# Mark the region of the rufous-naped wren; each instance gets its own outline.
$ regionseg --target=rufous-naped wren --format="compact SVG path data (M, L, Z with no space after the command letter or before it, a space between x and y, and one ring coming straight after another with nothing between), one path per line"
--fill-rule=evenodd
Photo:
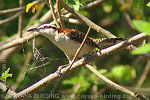
M44 24L36 28L29 29L28 32L38 32L42 35L46 37L54 44L60 49L64 52L67 57L69 61L70 62L71 62L77 50L80 46L85 36L85 34L77 30L73 29L61 28L57 28L56 26L49 24ZM99 48L99 49L103 47L104 46L116 43L117 42L125 40L122 38L100 38L96 39L89 37L88 36L83 47L78 56L79 57L80 57L85 54L86 54L91 51L95 49L95 48Z

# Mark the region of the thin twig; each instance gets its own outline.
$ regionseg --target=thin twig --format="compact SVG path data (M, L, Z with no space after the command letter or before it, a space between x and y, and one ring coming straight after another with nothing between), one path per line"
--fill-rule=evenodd
M132 63L131 66L136 66L136 64L137 64L143 59L142 56L138 56Z
M57 10L60 23L61 27L61 28L65 28L62 18L60 10L60 5L59 0L57 0L56 4L57 6L56 5Z
M84 21L88 26L90 26L98 32L99 32L105 36L107 36L109 38L115 38L117 37L108 31L104 29L98 25L94 23L90 20L81 14L70 7L65 3L64 4L63 0L59 0L60 4L61 2L61 6L62 6L68 11L74 14ZM130 51L131 51L136 49L136 47L132 45L131 45L126 48ZM146 53L146 54L141 55L149 59L150 58L150 54Z
M36 32L33 34L31 34L25 37L14 40L13 41L8 43L1 46L0 47L0 51L11 47L25 43L32 39L34 37L39 35L41 33Z
M149 99L140 94L130 90L119 85L110 80L106 77L103 75L93 67L91 65L87 64L86 63L86 67L89 69L100 78L104 81L110 85L112 86L110 87L113 87L121 91L131 95L132 96L136 97L138 99L143 100L147 100Z
M91 2L85 6L81 7L81 9L87 10L91 8L95 7L109 0L96 0L92 2Z
M74 14L81 19L89 26L92 26L90 27L94 29L98 32L99 32L105 36L109 37L110 38L116 38L116 36L111 33L110 32L106 30L94 23L90 20L75 10L70 7L65 3L64 2L63 0L59 0L60 4L61 2L61 6L62 6L68 11Z
M119 43L115 45L109 47L105 49L103 49L99 52L92 54L89 56L83 58L75 62L70 69L69 72L74 70L74 69L78 68L83 65L88 64L90 62L99 58L99 59L103 57L118 51L130 45L140 41L141 40L145 39L147 37L144 33L140 33L142 34L139 34L130 38L129 39ZM47 85L52 82L59 78L60 78L60 73L59 75L56 71L55 73L50 74L36 83L25 89L13 96L13 98L19 98L24 96L22 95L29 94L30 94L34 92L39 89L40 89L46 85ZM66 72L68 68L67 66L65 69L64 67L61 71L61 74L67 73Z
M70 100L74 99L75 98L75 94L76 94L80 87L80 82L79 82L76 87L72 95L71 96Z
M91 29L91 27L89 27L89 28L80 46L77 50L73 58L73 60L72 60L70 65L69 66L67 71L69 71L69 70L75 61L77 57L82 49L84 45L89 33Z
M124 14L126 21L127 19L127 21L129 25L132 29L135 29L135 26L134 26L128 13L127 12L126 10ZM120 0L120 1L123 7L125 4L124 0Z
M57 27L61 27L60 26L57 20L56 15L54 11L53 4L52 5L52 0L49 0L49 4L52 12L53 18L55 22L55 25L56 23Z
M76 19L78 20L70 18L69 18L72 14L73 13L69 13L65 15L64 16L64 17L62 15L63 19L63 20L67 21L66 20L71 23L81 24L85 24L84 23L82 20ZM94 7L102 3L102 1L106 1L104 0L97 0L92 2L88 4L86 5L88 6L84 6L79 9L83 9L82 10L88 9L92 7ZM36 27L42 23L44 23L50 20L51 18L51 12L49 15L49 11L45 14L45 18L44 15L42 19L41 17L41 20L35 25L33 26ZM16 9L18 11L17 9L22 9L20 8L17 8L8 10L10 12ZM10 41L8 41L0 43L1 46L3 44ZM28 27L26 27L23 32L26 32L27 28ZM6 12L4 11L0 11L1 12ZM41 10L43 8L42 6ZM25 11L25 6L24 9ZM29 25L31 28L30 24ZM19 36L14 36L17 37ZM65 19L63 18L65 17ZM11 38L10 40L12 40ZM36 17L36 14L35 15Z
M18 46L17 46L10 48L7 50L2 51L0 55L0 56L4 54L5 54L5 57L6 61L10 59L15 53L16 55L16 51L17 52L23 47L20 45ZM50 11L49 12L43 15L40 19L41 20L32 26L32 27L36 27L40 25L41 23L45 23L50 19L52 18L51 14L49 13ZM2 44L3 45L5 43L10 42L18 37L18 32L17 34L11 37L5 41L0 43L0 48ZM0 67L3 67L1 66L3 63L3 59L4 58L0 57ZM24 34L22 35L26 36L29 34L27 32L23 30L23 32ZM51 15L48 15L49 14Z
M18 37L19 34L17 34L13 36L4 41L2 41L0 42L0 46L6 44L8 42L10 42Z
M134 90L141 93L148 94L150 93L150 87L146 87L140 88L135 89L135 87L127 87L129 86L125 87L128 88L132 90Z
M71 22L69 23L81 24L85 24L85 22L81 21L83 20L69 18L72 14L73 13L69 13L65 15L64 14L64 18L62 15L63 20L66 21ZM42 23L44 23L50 20L51 18L51 14L49 11L45 14L45 18L44 15L42 19L41 17L41 20L33 27L36 27L40 25ZM88 9L92 7L94 7L102 3L101 0L97 0L92 2L88 4L86 5L88 6L84 6L79 9L83 9L82 10ZM23 32L27 32L26 31L28 28L29 25L31 28L30 24L31 23L29 23L26 28L25 28ZM7 40L1 43L0 44L1 45L7 42L8 42L13 39L15 39L13 38L8 41ZM43 7L40 7L42 8L36 13L40 12L41 9L43 9ZM15 38L18 37L19 36L15 36ZM35 19L34 17L33 19ZM94 3L95 2L97 3ZM36 14L35 15L36 17Z
M0 20L0 25L1 25L8 22L13 20L19 16L20 15L24 13L26 11L21 11L16 14L6 19L2 20Z
M30 20L28 24L24 30L24 32L27 31L28 28L31 27L32 24L37 17L39 17L39 16L45 5L43 2L39 11L38 9L38 13L37 11L36 13ZM50 17L50 16L49 15L49 17Z
M130 17L128 13L125 13L124 15L129 25L132 29L136 29L132 22Z
M68 72L75 61L76 59L83 47L86 39L91 29L91 27L89 27L89 28L80 46L77 50L74 57L73 58L70 64L67 68L68 68L66 72L62 75L60 79L56 84L52 90L51 93L52 95L56 89L64 78L65 77L65 73L69 73Z
M27 60L26 60L22 69L19 76L18 76L17 80L13 86L12 87L13 90L16 90L17 86L18 87L24 76L25 71L26 72L28 65L29 64L32 57L32 53L30 51L27 55Z
M25 6L22 7L14 8L6 10L2 10L0 11L0 15L3 14L11 13L23 10L25 11L26 6L25 8Z
M134 93L132 91L125 88L115 83L107 78L98 71L93 67L91 65L87 64L86 63L86 67L89 69L96 75L104 81L110 85L112 86L110 87L113 87L119 90L129 94L133 96L134 96Z
M70 23L79 24L85 24L82 20L78 19L69 18L64 16L62 16L62 18L65 22L66 21Z
M23 17L22 13L19 17L19 23L18 27L19 25L18 32L20 39L22 36L22 28L23 24L22 26L23 22ZM23 0L20 0L20 7L24 6L23 5Z
M148 61L141 76L136 86L136 90L138 88L140 88L144 81L149 71L150 67L150 60L148 60Z

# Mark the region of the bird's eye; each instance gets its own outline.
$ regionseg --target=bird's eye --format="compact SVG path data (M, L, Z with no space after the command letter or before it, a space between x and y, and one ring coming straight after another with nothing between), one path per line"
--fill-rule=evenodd
M48 26L44 26L44 29L50 28Z

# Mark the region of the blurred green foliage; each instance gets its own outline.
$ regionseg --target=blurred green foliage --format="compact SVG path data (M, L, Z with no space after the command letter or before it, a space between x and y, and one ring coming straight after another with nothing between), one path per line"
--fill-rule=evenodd
M115 80L120 81L122 83L126 83L130 80L135 78L136 76L135 70L131 67L133 66L125 65L116 65L118 66L114 66L111 71L111 77Z
M132 36L137 34L143 26L138 28L137 27L138 31L130 27L125 17L125 13L128 13L131 19L141 20L145 21L149 23L150 19L150 7L146 6L150 0L132 0L132 5L129 0L124 0L126 5L121 4L120 0L112 1L114 0L109 0L101 5L95 7L84 11L78 8L85 5L95 0L81 0L81 3L77 0L65 0L69 4L85 16L95 23L101 26L115 35L119 37L128 38L132 37ZM135 87L140 77L141 76L147 60L138 56L131 55L129 51L125 50L121 50L121 51L98 60L94 62L92 62L93 66L99 70L103 74L113 81L119 84L124 85L131 87ZM58 66L68 63L67 59L62 51L61 51L46 38L42 36L38 36L35 41L36 46L42 55L44 57L49 58L44 62L39 60L38 64L33 55L26 72L22 81L16 91L20 91L25 88L36 82L49 74L56 71ZM56 91L56 93L63 94L72 94L75 90L78 85L80 85L79 90L78 88L77 94L96 94L98 95L103 94L108 94L125 95L125 93L109 88L112 87L108 85L85 67L83 67L72 72L67 75L64 80L59 86ZM14 76L6 80L9 86L13 86L15 84L18 77L23 68L24 63L27 59L27 53L33 51L32 46L32 40L25 45L23 45L21 49L17 52L6 62L6 66L0 68L0 72L5 74L5 70L12 66L10 71ZM0 26L0 42L5 41L18 32L18 18L8 23L6 23ZM0 10L4 10L14 8L18 8L19 4L18 0L0 0ZM77 29L85 33L89 27L86 25L78 25L66 22L65 23L66 28L72 28ZM23 22L23 27L24 29L34 14L29 11L29 13L24 13ZM37 92L44 93L50 93L57 81L56 81L41 89ZM34 22L35 23L39 21L40 17L46 13L50 8L46 5L42 11L40 15ZM100 34L93 30L92 30L89 36L96 38L105 37ZM0 16L0 20L2 20L12 16L15 13L5 14ZM150 77L147 77L142 86L145 87L149 87ZM26 5L32 1L24 0L24 5ZM42 66L45 62L50 62L48 65ZM140 47L141 43L140 42L135 45ZM112 100L116 100L116 98L108 98ZM108 100L105 98L101 98L101 100ZM129 98L124 98L120 100L126 100ZM149 95L143 93L144 95L149 96Z
M80 7L81 3L80 4L79 0L64 0L66 4L70 5L71 7L78 11Z
M132 20L133 23L138 31L143 32L148 35L150 36L150 29L149 31L150 26L150 22L148 22L140 20ZM140 54L149 53L150 51L150 44L145 44L141 47L140 47L137 49L131 52L133 54Z
M138 31L143 32L144 32L148 35L150 35L150 29L149 31L150 23L150 22L148 22L140 20L132 20L133 23Z

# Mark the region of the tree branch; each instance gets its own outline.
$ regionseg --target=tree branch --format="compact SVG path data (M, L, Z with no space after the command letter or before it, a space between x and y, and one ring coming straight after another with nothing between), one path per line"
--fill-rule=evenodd
M8 58L9 60L10 58L14 53L15 55L16 50L20 50L21 49L21 45L19 46L15 46L17 47L9 48L12 47L10 44L10 47L8 47L9 49L8 50L6 49L7 50L1 49L3 50L5 50L1 52L0 57L1 55L0 60L0 68L2 64L4 64L6 63L3 63L3 61L5 58L7 62ZM37 23L30 27L38 27L41 23L45 23L49 21L51 18L52 20L51 11L49 11L44 15L42 16L38 23ZM3 43L7 42L9 42L11 43L6 43L8 44L12 43L9 41L11 41L17 38L18 36L18 34L15 35L4 42L1 42L0 45L0 50L3 44L6 45ZM24 29L23 33L24 31L24 36L27 36L29 34L25 31L27 30L25 29ZM3 57L4 54L4 59Z
M26 11L21 11L11 17L8 18L0 21L0 25L1 25L10 21L11 21L16 18L20 15L24 13Z
M87 64L86 63L86 67L89 69L94 73L100 78L112 87L114 87L114 88L126 93L131 95L132 96L136 97L138 99L143 100L147 100L149 99L144 96L140 94L130 90L119 85L110 80L106 77L103 75L93 67L91 65ZM138 94L138 95L137 96L137 94Z
M132 22L130 17L128 13L126 12L128 11L125 11L124 16L128 23L131 28L135 30L136 29ZM120 1L123 7L125 4L124 0L120 0ZM130 5L131 7L131 3L130 1Z
M0 11L0 15L3 14L11 13L23 10L24 10L24 12L26 7L24 5L23 7L13 8L14 9L2 10Z
M98 59L102 58L103 57L118 51L130 45L140 41L140 40L144 40L147 36L143 33L142 33L140 34L139 34L128 39L129 40L124 41L112 46L102 50L96 53L95 53L88 55L85 57L75 62L70 69L68 73L71 71L72 71L77 68L78 68L83 65L87 64L92 61ZM28 94L32 93L50 83L59 78L60 78L60 73L59 75L56 71L55 73L50 74L36 83L29 87L23 90L15 95L14 94L14 98L18 98L26 94ZM64 67L61 71L61 74L67 73L66 72L68 68L67 66L65 69Z
M137 89L141 87L144 81L145 80L150 68L150 61L149 59L146 65L140 78L135 88Z
M65 26L63 22L60 10L60 5L59 0L57 0L56 3L57 7L56 5L57 10L60 23L61 27L61 28L65 28Z
M105 36L107 36L109 38L116 38L116 36L111 33L110 32L106 30L94 23L90 20L78 12L73 9L63 2L63 0L60 0L61 5L67 10L72 13L74 14L82 20L89 26L90 26L98 32L99 32ZM132 50L136 49L136 47L132 45L126 48L131 51ZM146 57L148 60L150 58L150 54L146 53L148 54L143 54L142 56Z
M66 72L64 73L68 73L68 72L75 61L83 47L85 43L86 39L87 38L89 33L91 29L91 27L89 27L89 28L80 46L77 50L71 62L67 68L68 68ZM52 91L51 92L52 95L53 93L63 79L64 79L65 75L66 74L63 74L60 79L56 84Z
M22 68L21 69L20 74L19 74L15 83L13 86L11 86L13 90L16 90L20 83L23 79L25 73L31 60L32 56L32 52L28 52L27 56L26 60L27 59L24 64Z
M85 6L81 7L81 9L87 10L93 7L95 7L109 0L96 0L90 3Z
M49 0L49 4L52 12L53 18L55 22L56 25L58 25L56 26L60 28L60 26L57 20L56 15L54 11L53 5L52 4L52 0Z
M68 23L81 24L85 24L82 20L70 18L63 16L62 15L62 19L65 21L70 22Z
M87 18L78 12L74 10L74 9L70 7L65 3L64 4L63 0L58 1L61 3L61 7L62 6L68 11L74 14L81 19L89 26L94 29L98 32L99 32L105 36L109 37L110 38L116 38L116 36L112 34L108 31L97 25Z
M22 36L22 28L23 20L23 16L22 13L19 17L19 27L18 32L20 39ZM24 6L23 5L23 0L20 0L20 7Z
M7 43L1 46L0 47L0 51L4 49L8 49L8 48L22 44L27 42L33 38L34 37L39 35L41 33L36 32L33 34L31 34L22 38L17 39L12 41L12 42Z
M32 17L29 22L26 26L24 30L25 33L31 26L36 18L39 17L39 16L45 5L43 2L39 11L38 9L38 13L37 11L36 14L33 16ZM51 15L51 12L48 12L45 14L50 13ZM49 18L52 18L50 15Z

